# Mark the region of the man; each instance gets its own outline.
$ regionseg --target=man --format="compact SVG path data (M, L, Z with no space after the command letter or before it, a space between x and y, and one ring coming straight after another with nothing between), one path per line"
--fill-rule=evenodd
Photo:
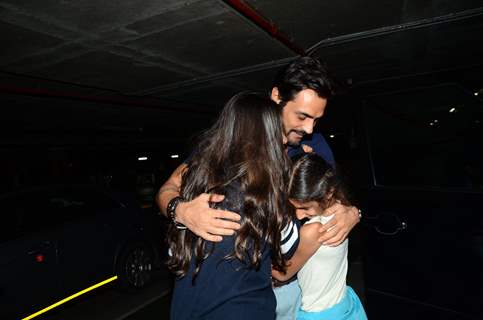
M332 86L324 68L318 60L308 57L301 57L290 64L277 75L271 90L271 99L282 107L282 117L289 155L293 156L299 152L313 151L320 155L329 163L334 166L335 162L330 148L321 134L312 134L318 119L323 116L328 99L332 94ZM179 197L182 173L187 164L182 164L175 170L171 176L160 189L156 197L156 201L162 213L167 215L180 228L187 228L197 235L207 240L216 242L221 241L223 236L230 236L240 227L239 223L240 217L237 213L209 208L209 202L219 202L223 200L223 195L203 194L191 201L184 202ZM336 246L343 242L352 228L359 222L359 214L357 208L337 203L326 210L335 215L330 222L321 227L319 241L325 245ZM275 290L277 298L277 319L293 318L297 307L295 297L300 296L300 290L295 281L290 284ZM303 140L306 135L312 135L310 139Z

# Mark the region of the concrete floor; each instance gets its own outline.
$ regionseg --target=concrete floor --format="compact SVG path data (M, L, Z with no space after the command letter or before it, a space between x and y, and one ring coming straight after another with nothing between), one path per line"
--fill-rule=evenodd
M46 313L39 316L33 319L52 320L119 320L130 319L134 315L138 313L143 314L144 309L148 309L153 304L157 306L156 310L164 310L152 316L145 316L131 319L165 319L166 314L166 320L169 310L169 303L165 303L163 299L170 298L170 294L172 289L172 276L166 271L160 271L155 276L155 281L151 285L139 292L126 292L120 291L116 288L115 283L88 293ZM157 302L159 299L161 302L159 307ZM163 314L163 317L159 317L159 313Z

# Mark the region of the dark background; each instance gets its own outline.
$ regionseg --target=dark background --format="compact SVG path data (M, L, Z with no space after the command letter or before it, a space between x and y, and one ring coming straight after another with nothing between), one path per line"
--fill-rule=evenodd
M330 103L326 117L317 129L327 136L333 133L346 135L354 130L358 102L368 94L434 82L459 82L467 91L476 92L481 88L481 78L483 49L481 43L483 10L480 1L368 1L350 0L331 3L320 1L248 1L244 2L260 14L261 18L288 39L290 46L273 37L226 1L118 1L102 3L98 1L5 1L0 2L0 31L2 46L0 53L0 143L1 189L5 191L25 185L75 180L103 183L110 181L129 187L142 175L152 173L157 186L179 162L170 158L170 154L179 154L182 160L190 152L193 138L213 121L224 102L236 92L247 89L268 92L274 73L299 53L306 52L321 57L339 83L339 98ZM331 142L339 162L345 161L344 147L338 138ZM149 154L149 161L139 163L136 158Z
M322 59L337 82L338 91L316 129L326 137L364 215L361 225L352 234L351 260L358 275L357 288L373 319L401 318L478 319L481 312L483 254L482 141L483 7L481 1L415 0L268 1L166 0L97 1L93 0L0 0L0 193L46 184L94 184L134 193L145 208L152 207L154 194L176 166L189 155L199 133L211 124L228 98L242 90L256 90L268 93L275 72L300 54L311 54ZM9 214L0 208L0 215Z

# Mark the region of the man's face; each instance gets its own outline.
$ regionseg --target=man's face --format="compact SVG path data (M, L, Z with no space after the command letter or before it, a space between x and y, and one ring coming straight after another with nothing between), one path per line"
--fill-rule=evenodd
M312 133L317 120L323 116L327 101L326 99L321 97L312 89L304 89L297 94L293 100L287 102L282 111L282 118L284 126L284 132L289 145L295 146L299 145L304 135ZM280 100L278 97L278 88L272 88L272 100L280 104Z
M301 220L307 218L309 219L315 216L321 215L324 212L317 201L301 202L293 199L289 199L289 200L294 207L295 207L297 219Z

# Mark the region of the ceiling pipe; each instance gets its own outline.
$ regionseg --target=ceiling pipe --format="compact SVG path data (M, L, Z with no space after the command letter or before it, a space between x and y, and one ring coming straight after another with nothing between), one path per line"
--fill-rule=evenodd
M306 50L307 54L310 55L315 51L319 49L343 44L365 39L378 37L394 33L429 27L440 24L444 24L476 17L483 15L483 7L478 7L480 8L471 9L459 12L413 21L396 25L382 27L355 33L324 39L318 42Z
M276 24L266 19L254 9L247 4L242 0L222 0L237 12L266 32L272 37L277 40L281 43L286 47L298 55L304 55L306 51L296 44L286 35L278 28Z
M465 19L472 18L476 16L483 15L483 7L436 17L414 21L409 23L390 26L358 32L321 40L306 50L306 55L311 55L319 49L323 47L329 47L368 38L375 38L379 36L420 28L429 27L435 24L448 23ZM209 75L172 83L133 93L134 94L145 95L180 89L206 83L260 71L268 70L288 64L296 58L290 57L271 61L259 64ZM373 81L380 81L379 78Z

